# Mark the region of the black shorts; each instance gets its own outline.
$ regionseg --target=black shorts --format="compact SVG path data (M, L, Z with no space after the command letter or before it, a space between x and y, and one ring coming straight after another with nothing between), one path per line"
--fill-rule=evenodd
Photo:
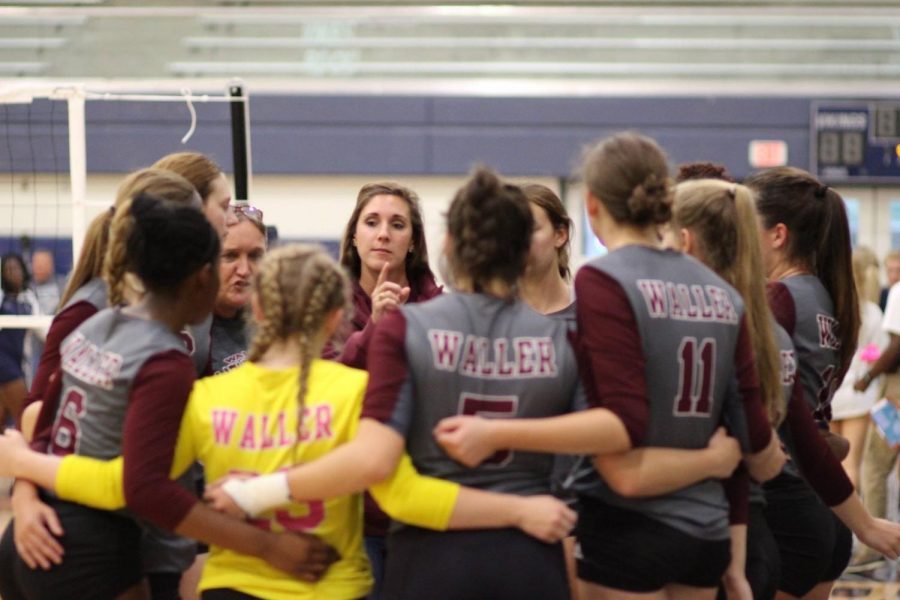
M389 535L384 585L382 592L382 600L442 600L519 600L523 598L538 598L549 600L568 600L570 594L561 544L546 544L513 529L439 532L406 526Z
M142 580L141 559L139 554L141 530L133 519L109 512L96 510L63 501L44 499L58 514L64 533L60 540L65 552L63 562L47 571L29 568L16 552L13 539L15 522L11 521L0 543L0 561L3 565L0 571L4 580L11 576L11 581L3 581L2 588L3 600L7 599L7 586L11 589L8 597L15 600L14 590L27 591L29 598L63 598L74 600L112 600Z
M751 501L749 505L749 515L747 536L746 565L745 574L752 591L752 597L756 600L771 600L775 598L780 578L780 558L777 544L765 519L764 508L763 504ZM726 596L724 588L720 588L717 598L721 600L725 600Z
M579 500L579 518L575 533L580 551L576 550L578 575L579 579L613 589L641 593L657 591L670 584L704 588L716 588L730 561L730 539L709 541L694 537L635 511L612 506L596 499L582 496Z
M765 511L766 519L778 545L781 562L781 575L779 589L797 597L805 595L819 583L838 579L849 562L852 548L852 533L821 500L807 483L798 477L783 474L764 485L767 503Z
M212 589L204 590L200 595L201 600L262 600L258 597L235 590L226 588L216 588Z

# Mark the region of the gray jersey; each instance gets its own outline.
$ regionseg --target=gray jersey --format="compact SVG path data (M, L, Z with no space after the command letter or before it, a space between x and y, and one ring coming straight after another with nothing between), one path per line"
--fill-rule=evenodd
M100 277L95 277L76 290L61 311L79 302L86 302L95 307L98 311L107 308L108 302L107 288L104 280Z
M704 448L719 424L724 401L735 375L735 357L743 311L743 303L738 293L727 283L696 260L682 254L639 246L627 246L589 263L586 268L597 269L619 283L631 307L636 323L646 364L646 383L650 413L643 445L648 446L696 449ZM728 538L728 506L721 483L711 478L661 497L638 499L622 498L605 485L596 485L592 492L611 504L637 511L703 540Z
M86 321L64 340L61 346L62 394L53 428L51 447L53 453L64 454L74 453L95 458L110 459L121 455L121 436L133 380L148 359L158 354L172 350L185 351L183 342L163 325L156 321L126 316L118 308L102 310Z
M86 321L61 344L62 394L52 433L50 451L59 454L73 453L103 459L111 459L122 454L122 434L132 383L146 361L156 355L173 350L187 353L183 340L157 321L126 316L118 308L102 310ZM181 572L193 562L195 543L142 521L145 533L141 543L145 572ZM192 478L183 479L178 481L191 490Z
M817 419L830 419L830 407L831 399L839 384L841 341L839 335L839 325L834 316L834 305L827 291L817 277L808 274L788 277L779 281L788 291L793 301L793 315L788 315L789 320L785 324L785 313L789 307L784 305L771 307L790 335L797 354L798 372L808 404Z
M405 350L409 367L408 378L397 401L392 422L405 432L408 450L419 471L425 474L484 489L526 495L549 492L553 455L502 450L476 469L468 469L451 460L435 441L431 430L442 418L458 414L479 414L489 417L514 417L533 418L564 414L579 404L579 385L576 358L568 340L566 323L536 313L522 301L508 301L481 294L445 294L426 303L403 306L402 310L406 320Z
M241 312L235 318L226 318L215 316L213 319L210 333L211 337L211 366L212 374L218 374L226 372L239 366L247 359L249 341L252 337L252 327Z

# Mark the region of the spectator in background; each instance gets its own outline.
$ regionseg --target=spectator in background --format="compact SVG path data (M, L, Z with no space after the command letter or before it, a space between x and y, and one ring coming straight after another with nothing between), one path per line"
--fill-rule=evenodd
M870 249L861 246L854 250L852 258L854 280L860 301L861 324L856 351L846 374L832 401L833 420L831 430L850 441L850 453L842 463L853 485L859 490L860 465L865 464L863 450L869 423L869 410L882 396L883 376L871 382L865 391L857 391L854 387L857 381L864 377L889 341L888 335L882 328L883 313L874 302L878 295L878 265L876 256Z
M31 287L38 301L42 314L51 315L55 313L64 287L64 281L56 275L54 257L50 250L36 250L32 256L32 282Z
M31 255L32 277L30 289L34 293L42 314L47 315L55 315L61 296L65 286L65 280L56 273L53 253L45 249L38 249ZM26 339L25 354L26 364L28 368L26 372L26 383L30 387L31 379L37 369L43 349L43 341L39 336L29 335Z
M0 426L11 416L18 423L27 392L23 364L25 340L29 330L22 328L1 328L0 333ZM20 254L9 253L0 258L0 315L40 315L40 308L34 294L29 288L30 279L26 265Z
M880 292L879 305L882 311L885 311L887 301L888 293L891 287L900 280L900 249L895 249L886 254L884 261L885 271L887 280L887 284Z

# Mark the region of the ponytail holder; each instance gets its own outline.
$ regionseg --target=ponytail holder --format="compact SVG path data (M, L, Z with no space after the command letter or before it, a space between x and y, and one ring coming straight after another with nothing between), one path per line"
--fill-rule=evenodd
M736 185L733 185L728 188L727 193L728 196L733 202L736 198Z
M823 184L818 187L814 193L814 196L819 199L823 199L826 195L829 187Z

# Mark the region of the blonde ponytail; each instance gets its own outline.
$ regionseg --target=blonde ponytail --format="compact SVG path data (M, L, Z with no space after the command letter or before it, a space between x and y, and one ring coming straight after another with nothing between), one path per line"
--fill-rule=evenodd
M698 242L698 258L733 286L743 298L745 307L744 317L754 353L763 400L771 422L776 426L787 413L781 385L781 361L773 330L774 319L769 307L765 291L765 273L760 249L757 219L752 193L747 187L717 180L691 180L676 185L673 218L674 226L691 230Z

